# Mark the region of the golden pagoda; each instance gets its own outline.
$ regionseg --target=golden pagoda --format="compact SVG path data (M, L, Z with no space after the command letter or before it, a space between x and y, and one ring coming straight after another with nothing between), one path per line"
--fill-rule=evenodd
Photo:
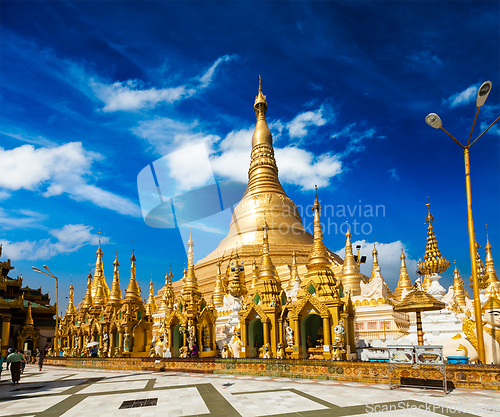
M486 269L479 252L480 246L476 238L475 242L476 264L477 273L476 274L480 290L485 290L488 286L488 282L489 276L486 271ZM473 278L471 275L470 280L470 287L473 288L472 282Z
M454 274L454 283L453 287L454 293L457 299L458 304L461 308L465 308L466 306L466 299L467 295L465 291L464 284L461 275L455 263Z
M404 255L404 251L402 248L402 252L400 257L401 261L400 272L398 283L395 292L395 296L397 300L401 300L402 298L403 291L411 291L413 285L409 276L406 265L406 260L405 262L406 256Z
M121 291L120 287L119 276L119 263L117 258L117 254L115 251L115 259L113 263L114 270L113 275L113 280L111 289L107 303L109 305L121 306L123 300Z
M428 214L425 221L428 225L426 249L424 255L424 260L417 266L423 278L422 288L426 291L431 285L430 275L438 275L447 270L451 263L443 257L439 249L434 229L432 224L435 220L430 211L430 202L427 203L428 210Z
M104 274L103 261L103 251L102 253L100 238L99 239L99 245L96 254L96 264L93 277L91 291L92 298L96 297L96 294L100 284L102 287L102 295L99 296L99 303L100 301L100 297L104 297L104 303L106 302L109 295L109 289L106 283Z
M298 265L306 265L314 237L304 229L300 215L296 205L286 194L281 185L278 176L278 169L274 155L273 140L266 119L268 105L266 97L263 93L259 77L259 91L254 103L254 109L257 121L253 135L247 188L240 202L234 210L227 237L222 240L214 251L196 263L195 267L200 291L210 300L215 286L215 273L218 263L225 253L232 253L237 247L239 259L245 267L245 280L241 282L243 286L250 287L252 279L252 259L260 256L264 222L267 221L269 250L276 268L282 267L289 268L292 252L296 252ZM339 256L328 250L327 256L331 260L333 272L340 272L342 261ZM224 259L221 269L229 268L233 257ZM181 283L176 281L173 285L176 294L180 293ZM226 289L228 283L223 283ZM228 279L230 274L226 273ZM161 290L158 297L162 294Z
M492 247L489 241L488 234L487 237L487 242L485 246L486 256L485 267L485 271L487 275L488 279L488 284L489 284L487 293L488 297L493 289L497 292L495 293L500 293L500 282L497 276L491 252L492 252Z
M365 276L361 274L359 265L356 261L352 251L351 234L348 228L346 235L345 257L344 259L340 277L342 283L345 291L349 291L352 296L357 296L361 294L361 290L360 283Z
M240 322L241 338L237 339L241 345L240 357L277 357L286 341L285 357L294 358L342 359L350 356L354 351L354 310L349 295L345 300L341 300L340 287L332 271L329 253L324 245L320 219L320 205L316 197L313 207L314 221L314 240L309 254L306 274L300 283L300 287L295 300L288 298L279 281L269 248L268 226L264 219L261 260L257 282L250 289L245 299L245 308L239 312L241 318ZM286 321L288 330L285 338L283 325ZM342 328L342 335L334 330ZM262 349L257 345L263 342Z
M371 281L375 278L376 274L376 271L379 266L378 259L378 252L374 242L374 248L372 252L372 256L373 260L372 265L372 269L370 277L370 281Z
M146 305L146 314L151 316L152 314L156 312L157 308L158 308L154 297L154 292L152 276L150 282L150 287L149 296Z

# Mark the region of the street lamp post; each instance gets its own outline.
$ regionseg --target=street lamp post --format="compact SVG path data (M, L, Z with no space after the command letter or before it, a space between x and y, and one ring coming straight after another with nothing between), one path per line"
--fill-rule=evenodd
M474 311L476 327L476 334L478 346L478 355L480 363L485 363L485 357L483 331L481 311L481 304L479 296L479 285L477 277L476 250L474 227L472 212L471 189L470 175L469 152L469 148L490 128L500 119L500 116L492 123L471 143L471 138L480 108L485 102L491 90L492 83L489 80L481 85L476 96L476 104L477 110L468 140L467 144L464 146L447 131L442 126L442 122L439 116L435 113L430 113L425 119L426 123L431 127L442 130L462 148L464 153L466 189L469 241L473 286L474 300Z
M56 327L54 335L54 339L55 351L56 355L59 355L58 333L59 327L59 314L58 305L59 307L58 298L58 277L50 271L50 269L45 265L42 267L48 271L48 273L41 270L37 268L32 266L31 268L36 272L46 275L55 279L56 281Z

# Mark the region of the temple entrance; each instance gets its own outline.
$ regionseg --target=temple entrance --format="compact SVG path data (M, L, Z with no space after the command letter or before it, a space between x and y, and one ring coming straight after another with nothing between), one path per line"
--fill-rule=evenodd
M181 325L180 323L175 326L173 330L173 334L171 335L172 339L172 345L173 349L172 356L178 358L179 356L180 347L182 346L182 336L179 331Z
M250 357L258 357L259 353L257 348L255 346L257 340L259 347L262 347L264 343L263 325L259 318L254 318L250 323L248 327L249 331L249 339L248 341L250 349Z
M307 349L311 347L315 347L322 343L319 343L320 339L323 339L322 324L322 320L320 316L314 313L312 313L305 316L302 320L300 325L301 335L302 358L308 359L308 354Z
M33 340L25 340L24 343L23 350L26 351L30 351L32 354L34 350L34 344Z

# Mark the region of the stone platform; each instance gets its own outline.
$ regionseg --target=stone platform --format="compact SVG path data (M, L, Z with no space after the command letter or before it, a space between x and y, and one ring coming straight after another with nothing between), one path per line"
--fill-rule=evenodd
M385 384L389 384L388 363L366 362L349 362L314 360L238 359L205 358L195 359L131 358L46 358L46 364L65 367L164 372L176 372L218 374L225 375L249 375L254 376L296 378ZM461 365L446 365L446 372L449 389L459 388L500 390L500 365ZM393 385L400 383L433 386L442 386L442 380L441 371L430 366L421 366L401 365L392 372Z

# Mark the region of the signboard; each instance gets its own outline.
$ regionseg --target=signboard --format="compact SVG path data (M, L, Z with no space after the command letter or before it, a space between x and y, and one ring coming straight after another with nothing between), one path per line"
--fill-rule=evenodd
M426 364L430 365L439 364L444 364L443 351L443 346L415 346L415 356L417 364Z
M414 356L414 347L410 345L402 345L396 346L388 346L389 358L389 363L406 364L412 364Z

